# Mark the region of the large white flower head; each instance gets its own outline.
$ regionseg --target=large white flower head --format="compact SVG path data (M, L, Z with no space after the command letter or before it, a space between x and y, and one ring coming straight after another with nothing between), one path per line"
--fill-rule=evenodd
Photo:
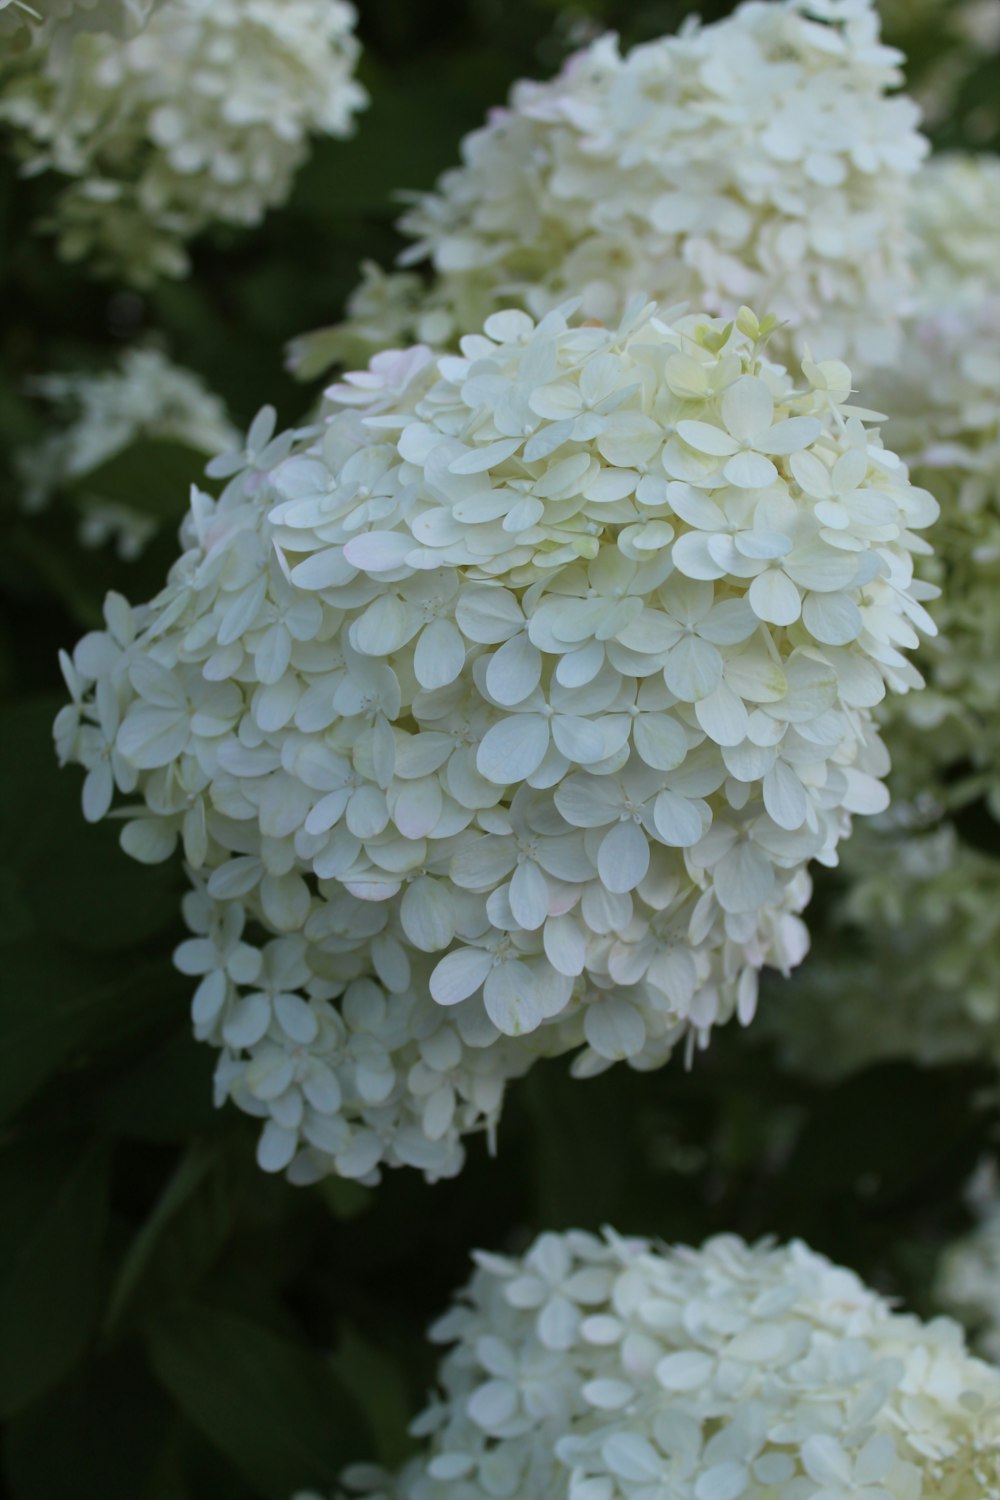
M219 397L209 391L199 376L175 364L156 348L125 350L116 368L96 373L62 373L43 376L34 383L34 390L49 401L64 424L38 444L20 451L15 458L22 482L21 503L29 513L45 509L58 489L73 486L80 488L97 469L139 439L172 440L209 457L231 447L238 436ZM157 518L137 508L110 501L96 492L82 495L81 541L96 547L112 537L122 558L131 559L139 555L157 528Z
M903 806L859 831L844 848L841 864L848 890L836 909L831 933L790 986L775 985L762 1004L761 1027L789 1066L813 1076L837 1078L880 1062L908 1059L927 1067L981 1061L1000 1064L1000 862L962 842L949 822L931 828L915 809Z
M952 801L987 794L996 818L1000 815L1000 400L1000 160L949 156L935 163L918 185L913 207L918 233L919 308L906 329L906 353L897 370L883 373L865 392L892 415L886 438L904 455L919 483L932 485L943 507L936 535L936 557L922 565L923 575L944 586L939 643L925 650L922 661L930 685L922 705L892 706L890 733L907 795L916 795L935 781L937 796ZM939 770L964 763L969 774L942 783Z
M698 1249L657 1247L644 1240L572 1231L542 1234L522 1258L479 1253L474 1277L430 1335L451 1347L439 1366L438 1392L411 1431L426 1440L423 1451L395 1476L360 1467L343 1476L347 1492L387 1500L478 1500L485 1496L538 1500L887 1500L996 1500L1000 1495L1000 1373L968 1353L959 1326L944 1317L929 1323L899 1312L855 1276L797 1241L781 1247L720 1234Z
M941 1258L936 1286L938 1304L967 1326L982 1356L1000 1365L1000 1199L995 1161L981 1164L972 1180L967 1195L977 1222L969 1233L949 1246Z
M507 104L462 143L462 165L443 176L435 192L418 198L399 226L414 242L402 263L428 262L433 276L428 291L408 272L386 278L370 269L332 349L393 345L410 337L443 344L514 298L535 316L579 292L586 313L613 322L636 290L729 316L744 302L772 309L783 324L781 350L845 356L861 367L893 357L895 320L907 294L905 200L908 184L925 151L913 102L892 94L901 81L900 54L880 43L877 11L869 0L748 0L726 19L620 53L616 37L607 35L572 57L553 81L517 83Z
M102 817L116 788L133 799L122 841L139 859L165 858L181 833L188 862L205 884L196 945L178 960L203 978L195 1005L199 1032L225 1046L222 1086L272 1120L268 1161L302 1175L347 1166L312 1136L297 1069L338 1065L350 1042L335 1005L353 980L365 980L348 1026L376 1027L381 1112L365 1118L370 1152L393 1161L400 1102L440 1078L407 1070L411 1039L448 1024L434 1070L469 1069L475 1048L509 1074L539 1054L583 1049L574 1066L585 1075L620 1059L652 1069L681 1041L704 1044L713 1024L753 1015L760 966L792 967L804 953L809 860L833 861L852 814L883 808L886 759L871 717L887 686L904 691L921 683L903 652L929 623L912 580L912 555L937 506L845 402L851 377L842 364L809 365L797 383L763 357L761 325L746 309L735 326L690 316L671 326L640 300L616 329L505 310L449 357L421 348L385 355L332 390L324 426L273 438L273 412L256 421L244 448L209 465L209 474L234 476L217 503L196 492L183 534L186 548L161 595L136 612L112 598L106 633L86 638L65 666L74 701L56 724L61 757L87 766L86 815ZM244 919L299 956L279 995L320 995L326 1028L311 1020L290 1031L257 986L259 961L240 947ZM425 1133L456 1148L462 1113L446 1090ZM343 1130L342 1100L365 1096L350 1078L328 1105Z
M253 225L286 196L313 134L346 136L366 96L353 77L359 49L354 33L355 11L345 0L165 0L138 35L123 41L109 34L80 34L67 49L37 45L12 64L0 81L0 120L14 128L16 145L28 174L52 170L70 178L57 200L53 222L64 257L91 259L97 269L142 284L187 268L186 241L211 224Z

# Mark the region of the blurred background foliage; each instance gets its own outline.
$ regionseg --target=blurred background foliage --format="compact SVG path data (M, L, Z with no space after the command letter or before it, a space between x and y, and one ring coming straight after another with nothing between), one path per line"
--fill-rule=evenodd
M399 189L424 189L455 159L458 141L520 76L544 76L593 31L611 26L629 43L676 28L693 7L668 0L591 0L567 12L553 0L362 0L363 79L373 97L354 142L317 144L289 204L255 232L219 236L196 247L192 275L142 296L87 279L26 228L44 212L48 183L19 181L8 155L0 157L0 592L0 942L0 1403L3 1484L13 1500L279 1500L301 1485L331 1485L345 1460L398 1460L406 1418L418 1407L431 1371L423 1329L464 1275L472 1246L516 1247L543 1227L601 1226L695 1242L718 1229L800 1236L925 1313L937 1250L967 1223L961 1187L992 1136L996 1109L985 1072L884 1065L826 1088L782 1074L765 1048L730 1028L686 1071L681 1060L651 1076L619 1069L586 1084L570 1083L563 1063L540 1065L511 1092L495 1161L479 1141L460 1180L428 1188L413 1171L392 1173L377 1191L334 1181L306 1191L264 1176L254 1164L254 1122L211 1105L212 1052L190 1038L188 981L172 971L178 880L174 867L138 870L119 852L113 824L89 828L79 816L77 776L56 771L49 729L62 695L55 653L97 622L107 588L149 598L174 554L174 526L202 460L180 449L137 443L95 477L101 495L137 506L162 522L155 542L137 563L77 544L77 493L36 517L21 512L13 453L46 435L47 409L31 395L32 378L51 371L107 368L127 344L151 339L217 390L241 425L269 400L286 423L302 416L314 394L283 372L286 340L339 317L362 258L392 262ZM888 33L911 53L911 85L925 101L937 145L997 149L996 59L979 51L956 7L897 0L887 6ZM709 20L733 8L709 1L698 9Z

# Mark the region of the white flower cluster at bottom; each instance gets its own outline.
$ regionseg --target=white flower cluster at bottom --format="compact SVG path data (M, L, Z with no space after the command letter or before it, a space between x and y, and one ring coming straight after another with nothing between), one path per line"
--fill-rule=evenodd
M1000 1495L1000 1374L968 1354L959 1327L944 1318L927 1324L898 1312L856 1277L797 1241L783 1248L719 1235L698 1249L653 1247L648 1241L572 1231L543 1234L521 1259L480 1254L474 1279L432 1331L432 1339L454 1345L439 1367L440 1392L411 1429L427 1446L394 1477L366 1467L346 1472L347 1491L384 1500L481 1500L485 1496L527 1500L996 1500Z

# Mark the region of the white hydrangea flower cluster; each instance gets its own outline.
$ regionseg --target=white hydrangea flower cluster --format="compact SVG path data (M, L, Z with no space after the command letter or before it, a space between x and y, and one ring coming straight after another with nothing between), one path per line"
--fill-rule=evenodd
M998 1195L997 1166L994 1161L982 1165L973 1178L968 1196L978 1222L969 1234L948 1247L941 1259L936 1286L938 1304L968 1328L981 1355L995 1364L1000 1364L1000 1199Z
M79 35L65 48L51 49L40 43L10 65L0 82L0 120L13 128L27 174L53 170L71 179L58 197L54 218L61 254L73 261L87 256L98 270L144 285L161 275L179 275L187 268L186 242L211 224L253 225L287 196L312 134L346 137L367 96L353 76L359 53L353 6L337 0L164 0L138 35L121 40L107 34Z
M849 886L835 939L785 993L769 994L764 1026L789 1064L813 1073L836 1077L881 1060L910 1058L927 1065L979 1059L1000 1064L1000 861L962 842L946 813L981 798L1000 821L1000 257L1000 161L951 155L934 160L915 185L913 215L919 246L920 307L906 328L906 352L897 369L870 383L865 393L892 414L885 437L906 459L916 482L931 485L942 506L933 555L918 559L918 573L942 586L937 639L922 642L917 660L928 681L920 697L886 700L879 711L893 763L892 789L913 804L890 821L873 824L846 848L841 868Z
M888 824L878 820L859 830L843 851L841 864L848 891L835 910L831 935L791 985L774 985L762 1005L762 1034L771 1040L788 1066L813 1076L837 1078L879 1062L907 1058L926 1066L991 1059L1000 1064L1000 862L962 842L949 822L928 829L925 820L904 806Z
M94 373L51 374L38 379L32 388L51 403L66 424L15 457L22 484L20 503L31 514L47 508L58 490L79 484L128 446L141 439L173 440L209 457L232 447L239 437L219 397L210 392L198 375L174 363L154 347L125 350L115 369ZM94 547L113 539L120 556L127 561L139 556L158 527L155 516L93 493L82 495L81 542Z
M359 346L394 347L413 338L442 345L514 300L536 316L579 293L586 314L613 322L636 291L730 316L745 302L772 309L784 325L782 353L844 356L859 369L894 357L896 317L907 296L905 203L908 185L926 150L913 101L891 94L901 83L900 54L880 43L878 14L871 0L750 0L723 20L620 53L616 37L606 35L572 57L552 82L518 82L508 103L462 143L462 165L443 176L435 192L418 198L399 226L414 242L401 263L429 263L433 280L426 291L410 272L386 276L369 267L343 328L315 341L331 357L356 357ZM315 352L307 339L291 357Z
M921 663L929 682L921 707L892 705L890 734L901 789L910 797L933 785L938 798L952 803L986 794L996 818L1000 817L1000 159L947 156L934 163L918 184L913 218L920 235L920 309L906 331L906 354L897 370L880 378L866 393L893 415L886 438L905 456L919 483L931 485L942 504L942 521L935 534L936 557L922 566L924 576L944 586L938 642L923 651ZM944 783L941 773L964 763L968 773Z
M139 611L110 599L107 632L85 638L65 668L74 701L57 722L60 759L85 765L84 812L103 817L116 789L131 798L122 843L139 859L167 858L179 835L200 883L195 944L177 955L183 969L204 976L194 1003L197 1031L224 1049L219 1087L268 1120L261 1157L271 1167L365 1175L381 1160L415 1159L399 1134L414 1123L427 1172L456 1171L470 1118L494 1122L503 1080L538 1056L583 1048L574 1066L584 1076L624 1058L640 1069L661 1065L679 1040L704 1044L713 1024L753 1015L760 966L793 967L805 952L810 859L833 863L852 814L883 809L886 760L871 714L885 692L921 686L903 651L930 629L912 562L937 505L847 404L851 374L838 362L807 366L799 385L761 356L762 327L747 309L735 326L689 316L672 327L640 300L617 328L571 323L567 307L536 323L522 310L494 314L458 355L434 358L426 348L382 355L333 390L325 426L273 437L273 412L261 415L241 450L209 464L209 474L232 477L218 502L196 492L167 588ZM274 942L242 941L243 921Z
M410 1431L427 1440L423 1451L394 1476L360 1465L343 1475L346 1491L382 1500L478 1500L481 1495L536 1500L831 1500L997 1500L1000 1495L1000 1373L968 1353L960 1328L945 1317L928 1323L897 1311L856 1277L800 1243L750 1245L734 1235L715 1236L698 1249L659 1247L606 1230L601 1238L581 1231L542 1234L522 1258L479 1253L474 1278L430 1334L436 1342L453 1345L439 1367L439 1391Z
M977 302L985 297L1000 296L1000 258L997 254L998 216L1000 209L1000 158L987 153L973 155L954 152L934 156L914 180L910 210L920 307L927 312L937 303Z

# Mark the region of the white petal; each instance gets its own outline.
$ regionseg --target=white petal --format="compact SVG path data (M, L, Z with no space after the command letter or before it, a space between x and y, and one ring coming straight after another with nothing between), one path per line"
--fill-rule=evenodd
M518 961L509 961L492 968L485 981L483 994L485 1008L489 1017L501 1032L509 1036L521 1035L535 1030L541 1023L543 1015L535 989L534 977L527 965Z
M572 762L584 765L595 763L605 757L605 738L599 725L585 718L567 715L556 715L552 722L552 737L559 752Z
M704 834L704 824L696 805L668 788L658 794L654 807L654 825L664 843L672 847L688 848L698 842Z
M799 618L801 611L801 599L798 590L785 573L776 568L769 568L755 578L751 584L748 595L749 602L755 614L760 620L777 625L789 625Z
M407 839L418 840L428 836L436 826L442 814L443 796L440 783L435 777L402 783L392 799L392 819L401 834Z
M799 778L786 762L778 760L765 775L763 781L763 797L766 810L775 823L788 831L801 827L806 817L808 806L806 794Z
M492 967L492 955L487 951L479 948L461 947L446 955L437 965L431 974L429 984L431 996L439 1004L447 1006L456 1004L470 997L479 989Z
M484 584L463 589L456 607L456 618L459 628L468 640L483 644L496 644L505 640L523 627L524 617L516 597L506 588Z
M251 1047L263 1038L271 1021L271 1006L265 994L257 993L245 997L234 1005L223 1027L223 1038L227 1045L236 1049Z
M172 855L176 846L177 833L170 823L155 817L132 819L124 825L118 839L124 851L139 862L147 864L161 863Z
M688 635L678 642L671 652L664 671L664 679L670 691L683 702L696 702L714 691L721 681L723 672L723 660L715 646L703 640L697 635Z
M404 563L406 558L416 545L413 538L406 532L371 531L352 538L343 548L344 556L351 566L373 574L398 570ZM299 582L297 568L293 577L294 581Z
M290 1163L295 1153L298 1143L297 1131L281 1127L273 1120L268 1120L258 1141L257 1154L258 1165L266 1172L273 1173L283 1171Z
M598 854L598 874L607 891L617 894L631 891L640 883L647 873L650 857L648 840L642 828L630 817L614 825L602 841Z
M456 884L464 889L476 891L490 890L507 877L515 866L517 855L513 839L499 837L494 834L469 839L451 860L450 873Z
M715 1360L710 1354L694 1350L687 1350L665 1356L656 1366L656 1377L659 1384L667 1391L690 1391L707 1384L714 1372Z
M686 754L687 737L680 723L665 713L642 713L635 718L632 732L634 745L643 762L652 768L667 771L672 770L681 764Z
M114 792L114 781L108 757L102 756L100 760L92 767L85 778L82 791L82 809L85 820L92 823L100 821L106 814L110 808Z
M747 736L749 725L747 711L741 699L723 681L713 693L695 704L695 715L702 729L716 744L726 746L737 745Z
M261 901L265 917L281 932L299 931L308 917L312 899L306 881L295 872L281 876L267 875L262 880L260 889Z
M730 433L741 441L747 442L770 427L773 415L774 405L770 391L763 380L754 376L743 376L735 381L726 391L721 401L721 415Z
M664 1460L647 1440L635 1433L623 1431L615 1432L601 1444L601 1457L612 1473L627 1480L651 1482L660 1479L664 1471ZM596 1323L597 1319L588 1319L588 1330Z
M517 867L510 883L509 896L511 910L518 925L528 931L540 928L548 915L550 897L545 877L534 863L526 860Z
M843 772L847 782L847 787L843 800L843 804L847 811L861 815L873 815L884 811L889 805L890 799L888 790L884 784L875 777L851 768L846 768Z
M343 547L338 546L318 551L291 570L291 580L295 587L305 590L321 590L346 584L356 575L356 569L345 559Z
M409 639L412 632L412 616L405 603L393 594L384 594L378 598L351 624L349 635L351 644L359 653L376 657L384 657L399 649Z
M710 533L698 531L688 533L678 538L674 545L672 553L673 562L678 571L690 579L699 580L713 580L723 577L727 569L716 561L709 550Z
M359 788L353 793L347 806L346 817L347 826L352 834L359 839L375 838L384 830L389 820L389 813L384 793L377 786L367 785Z
M802 609L803 623L817 641L830 645L845 645L856 639L861 632L863 625L861 613L856 603L845 593L836 592L822 594L810 593L804 601Z
M516 437L504 439L476 448L471 448L450 462L448 466L449 473L459 475L478 474L500 464L517 452L523 443L523 438Z
M129 711L118 733L115 747L125 760L138 769L156 769L168 765L184 752L191 735L190 722L186 713L173 708L157 708L138 701Z
M777 477L777 471L771 460L755 452L744 451L729 459L724 467L723 474L728 483L737 488L746 489L763 489L769 487Z
M414 657L414 672L421 686L428 691L447 686L458 678L465 664L465 643L457 627L449 620L437 619L430 622L420 635Z
M505 786L526 780L540 766L549 744L549 727L547 719L531 714L514 714L492 726L483 738L477 753L477 770L494 785Z
M316 1014L308 1003L296 994L284 993L276 996L274 1002L274 1013L282 1029L293 1042L299 1045L308 1046L315 1040L319 1030L319 1025Z
M564 976L577 977L583 970L585 959L585 941L578 925L572 916L565 915L549 918L545 924L544 935L545 954L555 970Z
M422 876L407 886L400 905L400 921L406 937L422 952L439 952L448 946L454 935L453 902L444 883Z
M732 455L737 451L739 445L730 434L715 426L698 420L682 420L677 425L677 433L686 444L698 452L712 456L725 457Z
M796 417L780 421L758 438L755 445L760 452L775 455L790 455L807 448L816 440L822 430L822 426L819 420L813 417Z
M715 894L724 910L731 913L754 912L761 910L771 898L774 885L774 871L767 857L756 845L742 838L718 861L713 870Z
M583 775L569 777L557 787L554 796L557 809L572 826L579 828L602 827L616 819L623 807L622 793L614 780Z
M521 702L531 694L538 685L540 679L542 661L541 654L525 634L519 634L506 641L490 658L486 673L486 686L489 693L497 702L506 706L512 706Z
M613 1061L622 1060L640 1053L646 1041L646 1029L639 1011L629 1003L617 997L602 997L588 1007L584 1017L584 1031L587 1042L601 1056Z
M817 1434L807 1438L801 1448L802 1461L811 1479L823 1485L835 1485L839 1488L851 1484L851 1459L834 1437Z
M737 1500L746 1493L751 1478L747 1466L732 1459L712 1466L704 1471L699 1478L695 1488L695 1500Z

